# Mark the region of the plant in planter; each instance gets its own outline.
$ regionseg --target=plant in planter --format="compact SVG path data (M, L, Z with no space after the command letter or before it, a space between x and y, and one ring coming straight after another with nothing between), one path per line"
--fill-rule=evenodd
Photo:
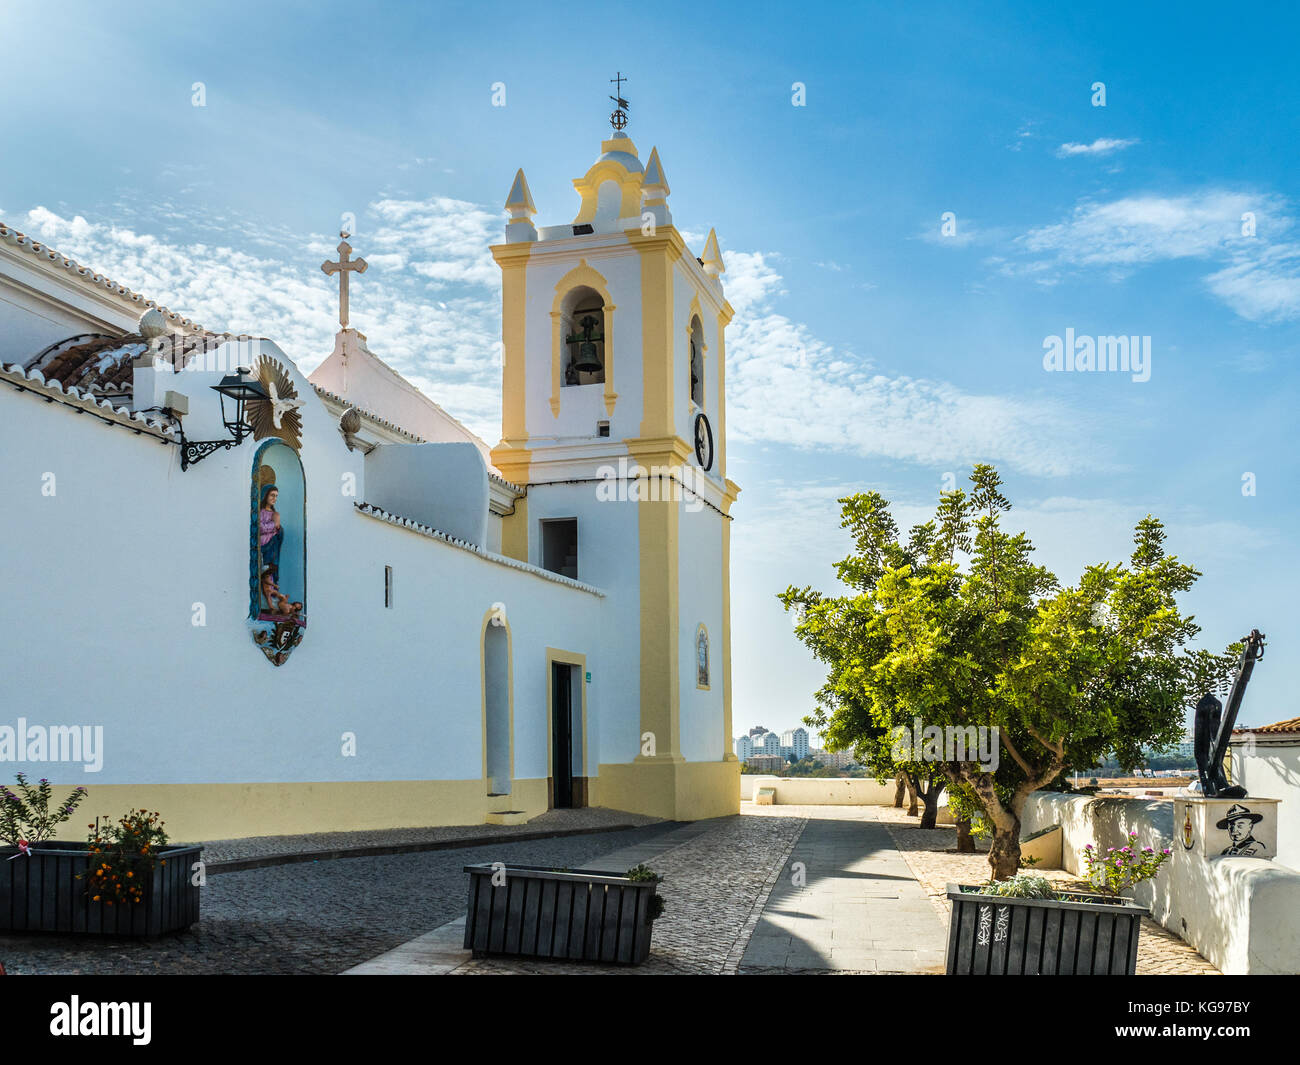
M0 932L49 932L151 936L186 928L199 919L199 887L190 877L191 864L201 859L201 846L169 844L158 814L135 810L114 822L107 819L102 829L93 823L87 844L50 840L56 826L69 818L86 791L78 788L64 805L50 808L48 780L33 788L19 775L17 794L0 786L0 832L11 847L0 848Z
M662 878L649 867L642 863L628 870L626 874L628 880L635 882L643 882L652 881L657 884ZM664 899L656 893L650 896L647 918L650 922L656 920L664 914L666 907Z
M1155 877L1171 851L1136 847L1137 833L1130 833L1128 846L1108 849L1102 857L1090 843L1084 851L1090 882L1100 890L1094 893L1057 890L1046 878L1027 872L979 887L949 885L947 894L953 906L948 934L948 974L1134 974L1142 919L1149 911L1121 894L1135 884Z
M158 813L133 810L114 823L105 818L106 823L101 830L98 817L88 839L89 862L86 872L78 875L93 902L138 904L143 902L146 886L155 868L166 867L167 859L158 857L168 840Z
M642 864L622 874L602 871L575 871L495 863L465 866L470 879L464 946L476 955L505 955L636 964L648 958L653 923L665 910L656 890L662 878Z
M33 843L43 842L53 836L59 824L67 822L87 794L87 788L76 787L65 801L51 810L52 785L43 777L36 786L30 785L25 774L16 773L16 792L0 784L0 839L25 854Z
M1171 857L1171 848L1164 848L1158 853L1151 847L1137 848L1138 833L1131 831L1128 835L1130 843L1122 848L1108 848L1105 855L1101 856L1092 844L1085 845L1083 856L1088 872L1088 881L1104 894L1117 898L1125 891L1138 883L1155 878L1161 866Z

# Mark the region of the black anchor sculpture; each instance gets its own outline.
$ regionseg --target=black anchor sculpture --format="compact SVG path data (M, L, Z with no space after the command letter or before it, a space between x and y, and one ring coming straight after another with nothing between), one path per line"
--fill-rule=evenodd
M1228 783L1223 767L1223 763L1244 695L1256 662L1263 658L1265 636L1255 629L1243 639L1244 647L1229 695L1226 713L1221 702L1208 692L1197 703L1194 722L1194 749L1202 792L1205 797L1240 798L1248 794L1244 787Z

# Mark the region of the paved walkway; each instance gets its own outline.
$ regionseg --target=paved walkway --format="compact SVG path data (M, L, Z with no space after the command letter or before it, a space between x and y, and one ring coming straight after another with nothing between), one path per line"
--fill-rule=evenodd
M852 973L942 973L947 932L883 824L878 821L875 807L807 807L808 820L770 896L739 964L740 973L786 973L820 971Z
M660 889L668 909L655 927L650 959L636 968L512 958L475 958L463 948L464 916L349 970L350 975L407 974L541 974L814 973L941 972L945 929L871 807L744 807L743 815L686 825L589 860L580 868L621 871L644 862L665 877ZM796 863L803 865L800 883L795 884Z

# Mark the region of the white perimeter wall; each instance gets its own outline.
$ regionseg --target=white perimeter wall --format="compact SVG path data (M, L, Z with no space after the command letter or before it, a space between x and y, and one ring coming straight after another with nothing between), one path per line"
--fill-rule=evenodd
M249 487L254 443L218 453L182 474L177 448L12 389L0 389L0 489L5 499L6 603L0 614L1 723L103 724L105 757L98 775L33 764L32 775L99 784L186 782L270 782L480 778L483 773L480 644L484 616L494 602L506 603L512 640L516 779L547 776L547 646L585 652L595 677L605 678L609 626L602 598L361 515L352 504L364 495L360 453L348 452L328 415L306 381L292 369L303 404L307 502L307 631L286 665L273 667L247 634ZM217 401L200 380L186 379L192 407ZM394 608L384 608L384 565L394 567ZM341 757L343 732L356 733L356 757ZM346 472L362 486L356 498L342 493ZM42 474L55 474L56 495L42 496ZM203 604L206 625L192 625L196 604ZM595 717L600 704L593 691L588 705Z

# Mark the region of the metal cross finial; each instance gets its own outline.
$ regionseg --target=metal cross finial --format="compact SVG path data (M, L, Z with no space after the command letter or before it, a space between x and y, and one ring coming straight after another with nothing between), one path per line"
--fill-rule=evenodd
M621 96L621 84L625 79L619 70L615 79L609 81L616 84L616 91L618 95L609 97L616 103L616 108L610 117L611 126L617 131L621 131L627 124L627 110L630 104Z
M339 298L340 302L339 321L342 329L347 329L349 320L349 272L364 273L368 266L365 258L349 259L352 249L346 239L350 234L343 230L340 234L342 240L338 246L339 262L327 261L322 264L322 270L328 275L339 273Z

